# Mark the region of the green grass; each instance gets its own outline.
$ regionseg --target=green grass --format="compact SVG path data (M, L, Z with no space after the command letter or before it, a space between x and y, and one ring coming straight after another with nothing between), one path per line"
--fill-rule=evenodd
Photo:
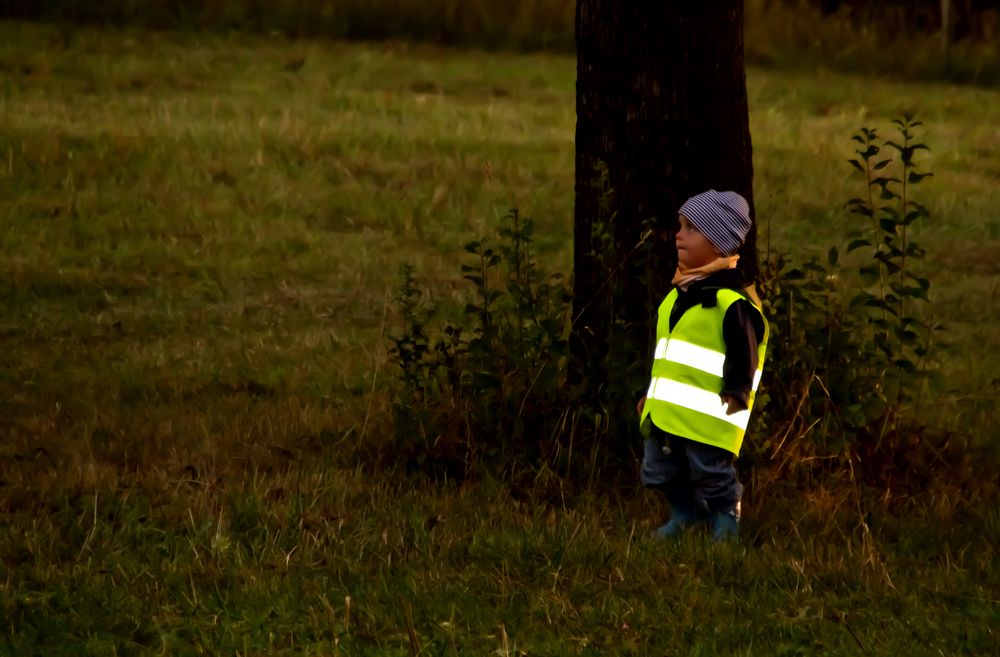
M798 499L778 487L748 508L745 549L708 549L696 539L668 549L645 539L663 513L655 498L634 492L562 491L548 480L520 495L488 482L455 490L396 480L349 466L360 445L385 440L392 394L383 334L397 315L391 301L401 263L412 262L444 301L461 297L458 266L465 240L492 232L499 216L515 205L536 219L540 251L552 270L570 271L573 189L574 61L565 56L496 54L400 44L369 45L123 30L81 31L67 49L52 26L0 23L0 524L0 554L9 572L0 587L4 624L0 649L11 654L412 654L604 654L856 654L860 648L881 654L979 654L995 650L1000 579L993 564L1000 526L993 502L937 488L909 498L906 515L866 517L881 491L861 491L861 508L819 488ZM748 73L758 215L773 247L804 258L844 242L850 220L840 206L862 191L847 165L853 132L910 110L927 123L931 177L920 189L933 217L917 238L927 247L935 312L948 327L953 348L942 356L948 389L921 409L922 417L987 444L992 438L992 383L1000 362L996 303L999 245L1000 93L986 89L897 82L838 74L750 68Z
M307 458L287 455L242 468L122 473L104 469L63 482L37 468L44 493L5 510L14 518L0 545L12 575L0 593L7 633L0 645L9 654L484 654L858 654L858 643L875 655L991 654L997 642L996 509L977 517L992 523L992 534L977 537L973 527L925 536L927 518L875 518L878 541L867 538L846 501L819 490L810 498L755 511L745 524L745 547L710 546L697 534L668 547L647 538L661 509L652 496L620 495L606 490L565 498L556 486L540 484L525 497L490 482L459 489L380 482L352 471L312 466ZM956 499L937 498L935 514L954 513Z

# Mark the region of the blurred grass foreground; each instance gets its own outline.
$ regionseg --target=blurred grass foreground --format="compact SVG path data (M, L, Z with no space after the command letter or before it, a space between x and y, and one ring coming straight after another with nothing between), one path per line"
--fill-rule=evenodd
M967 482L968 456L996 463L997 277L1000 260L1000 92L987 88L789 67L776 58L748 70L760 243L804 257L821 254L845 232L844 201L858 193L846 161L856 128L911 110L927 124L929 180L921 191L933 217L920 235L934 283L933 309L949 330L950 351L941 360L947 388L921 410L923 421L953 433L951 452L912 467L940 472L923 488L893 492L818 480L793 491L775 484L747 507L742 545L710 548L697 535L669 547L646 539L666 511L654 496L621 486L572 486L544 471L520 488L491 480L433 485L368 465L365 448L386 442L393 391L384 335L398 315L392 299L401 263L415 264L445 307L461 307L462 293L454 284L463 242L490 232L510 206L536 218L537 249L552 269L570 273L573 189L574 61L568 54L496 53L399 42L372 44L245 34L0 22L0 457L1 653L13 655L818 654L995 655L1000 611L1000 524L995 479Z

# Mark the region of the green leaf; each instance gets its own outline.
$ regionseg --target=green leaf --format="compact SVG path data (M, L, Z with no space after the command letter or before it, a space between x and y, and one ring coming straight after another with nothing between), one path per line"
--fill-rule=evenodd
M891 310L890 306L884 301L872 295L862 303L866 307L871 307L887 311Z
M866 420L863 408L859 402L854 404L850 404L843 408L843 412L844 418L850 427L857 428L862 426L865 424Z
M874 170L880 170L884 168L890 164L892 160L890 159L885 159L875 164L873 167Z
M894 241L891 238L887 236L885 242L887 246L887 250L885 253L888 259L893 259L902 258L904 254L902 250L892 242Z
M880 220L879 224L883 231L895 235L897 230L897 222L890 218L884 218Z
M898 294L912 298L927 300L927 290L919 286L895 286L894 284L893 288Z
M924 178L935 175L932 173L918 173L914 171L911 171L908 176L908 182L915 184L920 183Z
M867 266L859 269L859 274L861 275L863 283L866 285L871 285L880 279L880 269L876 266Z
M895 220L898 222L900 219L900 214L898 210L894 207L890 206L881 206L880 210L882 214Z
M481 245L481 241L473 241L466 244L463 248L468 252L474 254L478 254Z
M851 299L848 307L852 309L862 305L867 306L871 300L878 300L871 293L865 292L860 292Z
M875 338L875 343L879 350L883 352L886 356L891 357L893 356L893 345L886 334L879 333Z
M854 250L863 246L872 246L872 244L869 240L865 239L855 239L849 243L846 249L848 253L854 251Z
M851 159L847 161L861 172L865 174L865 170L863 166L855 159Z
M834 246L829 249L828 256L828 261L831 266L836 266L839 258L839 254L837 248Z

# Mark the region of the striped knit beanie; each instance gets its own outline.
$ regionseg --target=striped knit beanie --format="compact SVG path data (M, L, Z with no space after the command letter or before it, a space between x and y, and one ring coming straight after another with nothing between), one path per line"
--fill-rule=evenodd
M744 241L751 226L748 203L740 194L731 191L719 192L712 189L688 199L681 207L678 213L683 213L694 226L702 233L722 256L733 256Z

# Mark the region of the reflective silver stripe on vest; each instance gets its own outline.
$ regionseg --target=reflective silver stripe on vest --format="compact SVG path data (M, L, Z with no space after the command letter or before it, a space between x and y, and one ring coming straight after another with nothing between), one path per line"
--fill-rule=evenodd
M664 338L659 340L655 349L654 358L685 365L719 377L723 377L725 354L681 340L675 338L668 340ZM752 389L756 392L763 372L759 368L755 373Z
M653 378L646 397L674 404L724 421L745 430L749 421L750 411L746 410L729 415L726 414L726 406L722 404L719 395L694 386L663 378Z

